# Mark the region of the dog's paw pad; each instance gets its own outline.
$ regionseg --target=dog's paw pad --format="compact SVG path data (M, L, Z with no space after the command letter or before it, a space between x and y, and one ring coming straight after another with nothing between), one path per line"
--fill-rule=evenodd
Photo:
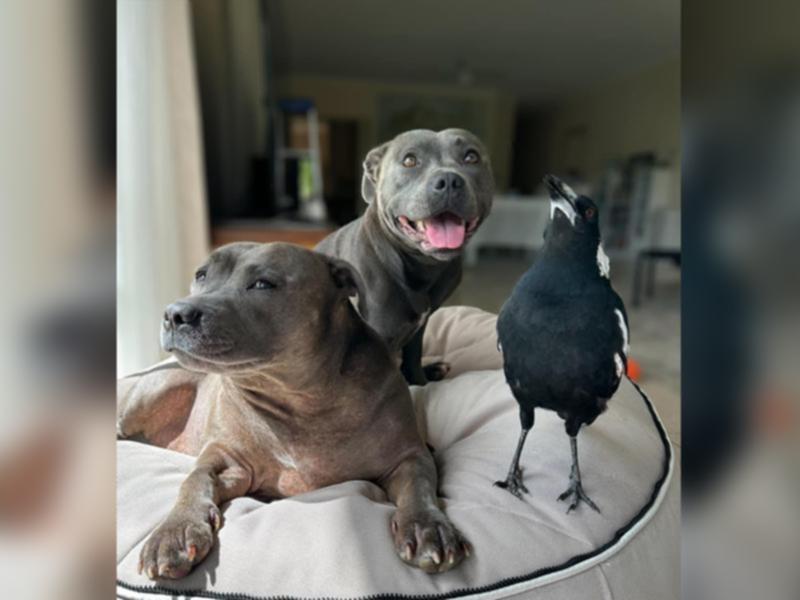
M392 520L391 527L397 553L403 561L428 573L439 573L447 571L458 565L465 557L469 556L472 550L470 545L444 514L439 511L429 510L405 516L397 512Z
M213 546L214 536L219 521L218 510L214 508L215 513L210 512L207 520L188 518L170 517L153 532L145 543L141 552L138 570L151 579L179 579L185 577L195 565L204 559Z

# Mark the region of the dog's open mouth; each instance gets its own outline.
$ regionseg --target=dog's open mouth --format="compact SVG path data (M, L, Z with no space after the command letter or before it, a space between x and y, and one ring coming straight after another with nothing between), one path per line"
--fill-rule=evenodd
M401 230L412 239L431 249L440 250L452 250L461 248L477 227L480 218L476 217L468 221L450 212L445 212L428 218L414 221L405 216L399 216L398 220Z

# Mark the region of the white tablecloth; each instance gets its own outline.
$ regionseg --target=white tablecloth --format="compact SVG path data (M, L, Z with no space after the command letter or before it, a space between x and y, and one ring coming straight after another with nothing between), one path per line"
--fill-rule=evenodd
M480 247L486 246L519 248L527 250L538 250L543 244L543 233L549 219L550 204L548 196L497 196L494 201L491 213L472 238L465 252L466 263L471 266L476 263Z

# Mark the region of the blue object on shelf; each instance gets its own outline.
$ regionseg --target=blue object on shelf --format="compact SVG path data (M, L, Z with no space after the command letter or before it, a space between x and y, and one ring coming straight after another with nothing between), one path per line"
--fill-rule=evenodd
M305 98L291 98L279 100L279 106L283 112L291 114L303 114L314 108L314 104L313 100Z

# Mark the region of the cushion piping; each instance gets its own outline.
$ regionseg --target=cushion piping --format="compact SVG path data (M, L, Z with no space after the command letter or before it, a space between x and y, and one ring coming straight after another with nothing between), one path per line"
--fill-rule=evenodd
M454 598L465 598L487 600L523 592L579 574L608 559L619 551L641 530L657 511L665 496L674 470L674 454L666 431L651 401L638 384L629 379L645 403L658 432L665 452L662 473L654 485L650 498L636 515L626 524L617 530L609 541L590 552L574 556L559 565L541 568L529 574L505 578L491 584L473 588L464 588L435 594L406 594L384 593L352 597L325 596L321 597L279 595L275 596L256 596L234 592L219 592L203 590L180 590L159 585L145 586L130 584L118 579L118 588L132 592L172 598L204 598L220 600L443 600Z

